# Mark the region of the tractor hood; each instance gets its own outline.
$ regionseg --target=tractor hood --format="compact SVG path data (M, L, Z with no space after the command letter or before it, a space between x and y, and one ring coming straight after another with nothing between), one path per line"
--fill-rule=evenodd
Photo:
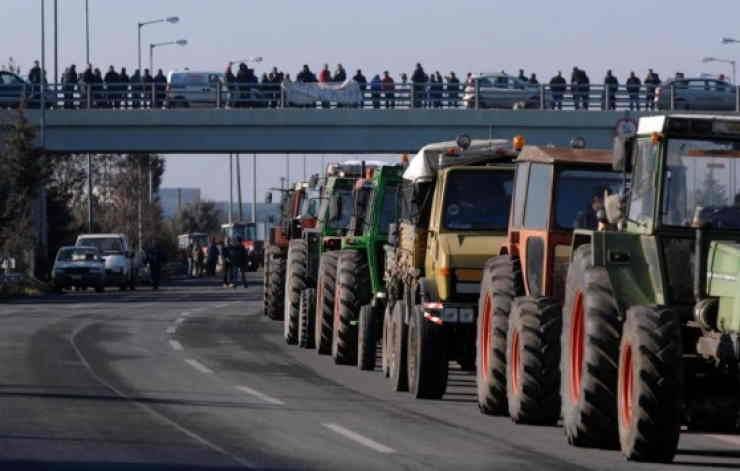
M490 233L481 234L477 233L443 233L439 235L439 248L444 258L448 260L449 268L482 268L486 260L494 256L498 255L502 246L506 241L506 236L500 233L496 234Z

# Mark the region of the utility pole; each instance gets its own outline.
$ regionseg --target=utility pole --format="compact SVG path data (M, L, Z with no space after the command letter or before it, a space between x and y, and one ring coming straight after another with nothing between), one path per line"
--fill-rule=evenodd
M257 180L256 176L257 172L257 163L256 154L253 153L252 158L252 194L251 217L252 223L256 223L256 214L257 186L256 188Z
M139 190L137 194L138 198L138 246L140 253L143 249L143 191L142 191L144 187L143 182L144 175L143 168L143 164L139 166L139 186Z
M87 187L88 219L88 232L93 233L93 211L92 188L92 154L88 152L87 157Z
M286 154L286 158L285 162L286 166L286 177L285 175L286 181L286 187L290 188L290 154Z
M58 81L58 41L59 37L58 32L58 0L54 0L53 8L54 26L54 88L56 92Z
M89 19L89 0L85 0L85 24L86 46L86 65L90 63L90 42Z
M240 159L240 155L238 152L236 155L236 173L237 191L238 209L239 221L243 221L243 208L242 193L241 180Z
M231 152L229 155L229 193L228 216L228 223L231 224L233 220L233 155Z
M41 69L40 92L41 119L40 126L40 133L42 148L45 147L45 130L46 118L45 114L46 108L46 103L45 96L46 98L45 81L46 76L45 59L45 0L41 0Z

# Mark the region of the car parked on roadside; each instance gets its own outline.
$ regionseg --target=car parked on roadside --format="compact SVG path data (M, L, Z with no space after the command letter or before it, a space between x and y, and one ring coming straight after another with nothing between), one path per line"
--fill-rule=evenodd
M80 289L94 288L96 292L103 292L105 285L105 263L98 249L94 247L65 246L58 250L52 270L52 284L57 291L72 287Z
M83 234L78 236L77 240L75 245L79 247L93 247L97 248L105 262L106 285L119 286L122 291L128 288L134 290L137 280L137 264L134 257L134 253L130 250L127 238L125 234Z
M655 91L655 106L661 110L672 110L731 111L736 110L736 86L726 81L712 78L681 78L666 79ZM671 90L673 90L673 106L671 106Z
M538 108L540 103L540 88L516 77L502 72L491 74L480 74L472 76L471 81L465 86L463 98L463 102L467 108L476 108L476 87L478 94L478 108L499 108L503 109L526 108Z

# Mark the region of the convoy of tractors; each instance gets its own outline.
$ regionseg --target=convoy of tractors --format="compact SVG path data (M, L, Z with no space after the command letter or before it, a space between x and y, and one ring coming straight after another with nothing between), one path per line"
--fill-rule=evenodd
M725 116L660 115L640 118L637 134L616 136L613 150L586 149L578 138L571 147L529 146L520 135L511 140L472 140L463 134L454 141L426 145L414 156L395 165L357 161L330 165L326 174L282 191L282 222L273 229L265 249L265 315L284 322L285 341L332 357L335 363L383 373L395 391L407 391L419 399L439 399L445 395L450 367L476 373L478 405L483 414L508 415L518 424L562 425L568 442L573 446L618 449L630 460L668 462L675 456L681 429L737 433L740 409L740 197L737 193L735 163L740 159L740 119Z

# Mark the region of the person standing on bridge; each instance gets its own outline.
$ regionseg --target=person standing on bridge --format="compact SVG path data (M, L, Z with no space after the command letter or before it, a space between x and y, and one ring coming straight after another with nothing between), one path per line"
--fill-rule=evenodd
M338 65L337 63L337 68L332 78L332 81L342 83L346 81L347 77L346 72L341 63L339 63Z
M567 86L566 80L562 75L562 71L558 71L556 76L552 77L549 83L552 100L552 109L562 110L563 99Z
M655 89L659 86L661 82L658 74L653 71L653 69L649 69L648 73L644 81L646 92L646 97L645 110L655 110Z
M132 102L132 107L136 109L141 106L142 80L141 74L139 69L136 69L132 75L131 74L130 83Z
M76 67L73 63L65 72L63 76L64 104L64 109L72 109L74 106L74 93L78 83L78 78L76 70Z
M372 101L372 105L374 109L379 109L380 107L381 100L380 100L382 88L382 81L379 75L375 74L371 80L370 85L371 97Z
M354 81L359 84L360 91L362 98L360 102L356 107L363 107L364 98L365 94L365 91L367 87L367 80L362 73L361 69L357 69L357 71L353 78Z
M34 66L30 70L28 76L28 80L32 86L31 103L33 108L39 106L39 102L41 89L41 69L38 60L34 60Z
M383 72L382 84L382 88L385 100L385 108L390 109L395 108L395 85L394 81L387 70Z
M629 77L626 82L626 88L629 98L629 110L640 110L639 96L641 85L640 79L636 76L634 71L631 71Z
M107 93L107 101L108 107L115 108L118 99L117 90L117 83L119 79L118 75L115 71L114 67L111 65L108 70L104 77L105 86Z
M167 80L164 74L162 69L158 69L157 75L153 79L155 91L155 107L159 108L163 106L166 96Z
M227 90L228 94L227 105L232 108L238 106L236 102L237 96L236 81L236 77L232 70L233 63L229 62L226 68L224 75L224 84Z
M316 77L310 69L308 65L304 64L302 69L296 77L296 82L307 83L316 83L317 81Z
M325 63L322 69L319 74L318 79L319 83L326 84L330 83L332 79L331 72L330 72L328 64ZM330 108L330 102L328 101L321 101L321 108Z
M92 67L89 63L86 68L81 77L79 77L78 83L80 90L80 94L85 97L87 103L87 97L92 98L92 91L95 80L95 76L92 69ZM88 107L92 104L88 103Z
M524 69L519 69L519 72L517 78L518 79L520 83L527 83L528 81L527 77L526 77Z
M604 88L602 106L602 110L616 110L616 94L618 90L619 86L618 80L612 73L610 68L606 73L604 80Z
M449 76L446 77L448 97L448 106L452 108L457 108L459 104L458 100L459 96L460 86L460 82L456 75L454 71L451 71Z
M142 80L144 91L144 99L146 104L150 107L154 108L153 99L153 89L152 91L153 78L149 70L150 69L144 69L144 74Z
M130 81L130 79L128 75L125 67L122 67L119 76L119 89L121 93L121 101L122 99L121 107L125 109L128 105L128 92Z
M414 108L421 108L424 104L424 97L426 93L427 82L429 81L429 77L428 77L420 63L417 63L414 71L412 74L411 79L413 90L412 89L413 105Z

